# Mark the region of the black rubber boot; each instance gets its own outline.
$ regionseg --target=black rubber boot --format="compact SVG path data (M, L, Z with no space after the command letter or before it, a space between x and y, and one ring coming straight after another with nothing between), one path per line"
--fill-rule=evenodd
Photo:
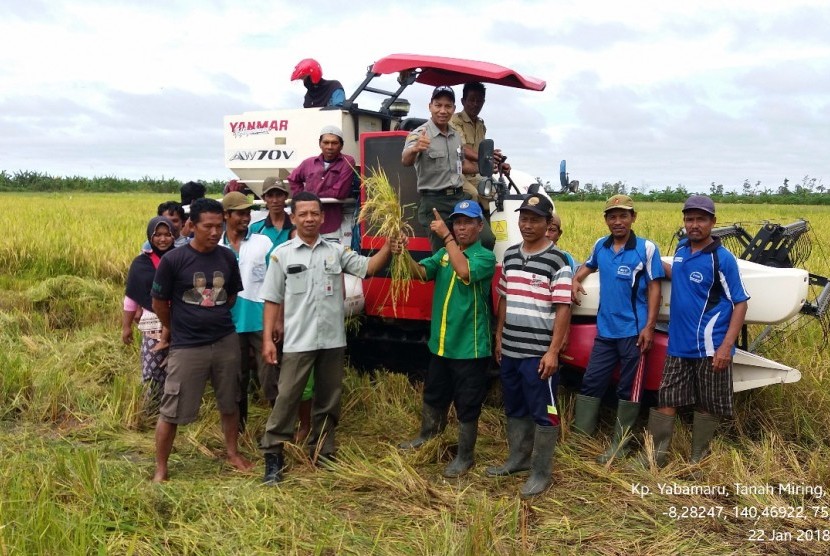
M275 485L283 480L284 460L282 453L265 453L265 473L263 481L263 484L268 485Z
M507 417L507 440L509 453L506 462L501 466L492 466L485 469L485 474L490 477L506 476L525 471L530 470L530 460L533 448L534 434L535 425L532 419L528 417L522 418L513 418Z
M581 394L577 394L575 403L573 427L575 431L588 436L592 435L596 429L600 407L601 399L597 397L586 396Z
M414 449L422 446L425 442L441 433L447 425L447 410L441 410L428 405L424 403L422 407L422 421L419 436L414 439L400 443L398 447L405 450Z
M534 444L531 459L531 473L527 481L521 489L520 493L523 498L535 496L545 491L549 486L551 482L552 463L555 449L559 435L559 426L537 426L535 432Z
M443 476L449 478L456 478L461 476L467 472L474 464L474 453L478 429L478 420L466 423L459 423L458 451L456 456L452 462L444 469Z
M692 442L692 446L691 463L698 463L708 455L710 443L714 435L720 420L719 417L710 414L706 414L695 411L693 415Z
M605 464L613 458L622 458L626 456L629 450L627 446L631 438L631 431L640 411L640 404L624 400L619 400L615 425L612 439L609 448L601 455L597 457L597 462L601 464Z

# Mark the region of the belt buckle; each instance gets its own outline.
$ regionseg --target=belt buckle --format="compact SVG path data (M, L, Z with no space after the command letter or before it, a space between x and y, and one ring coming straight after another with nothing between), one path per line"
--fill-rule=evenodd
M446 197L447 196L450 196L455 194L455 188L451 187L444 189Z

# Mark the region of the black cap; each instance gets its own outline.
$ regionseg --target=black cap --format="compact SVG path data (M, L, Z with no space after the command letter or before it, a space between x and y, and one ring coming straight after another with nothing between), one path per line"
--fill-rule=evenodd
M537 193L526 196L521 205L516 211L516 212L524 210L530 211L541 216L550 217L553 213L553 204L547 196Z
M432 94L431 99L432 100L439 96L449 96L454 104L455 102L455 94L452 88L448 86L439 86L434 89Z

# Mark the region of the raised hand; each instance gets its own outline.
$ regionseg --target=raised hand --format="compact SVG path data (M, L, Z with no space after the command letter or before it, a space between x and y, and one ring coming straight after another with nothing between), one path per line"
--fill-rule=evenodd
M438 236L438 237L443 238L447 236L450 232L446 224L437 209L433 207L434 220L430 224L430 230Z
M413 147L416 152L423 152L427 150L430 146L431 140L427 134L426 126L421 131L417 141Z

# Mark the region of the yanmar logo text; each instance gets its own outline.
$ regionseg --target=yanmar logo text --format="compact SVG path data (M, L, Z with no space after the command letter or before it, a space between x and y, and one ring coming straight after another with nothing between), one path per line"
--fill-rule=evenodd
M259 121L247 121L229 122L231 132L237 137L249 135L262 134L272 131L288 131L288 120L263 120Z

